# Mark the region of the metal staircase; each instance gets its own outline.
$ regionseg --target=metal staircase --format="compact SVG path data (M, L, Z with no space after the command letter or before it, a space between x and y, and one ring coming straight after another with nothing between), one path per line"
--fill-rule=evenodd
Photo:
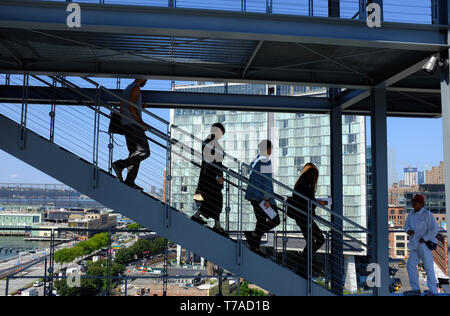
M267 258L255 253L246 247L243 236L242 217L247 206L242 197L246 186L250 185L246 176L252 167L226 154L225 158L229 160L232 167L223 167L227 187L233 186L240 192L237 211L230 209L229 195L226 196L227 220L230 212L236 212L238 219L234 226L236 230L227 229L233 238L226 238L193 221L185 213L172 207L171 170L178 163L186 163L198 167L201 162L201 153L198 149L203 140L173 125L149 111L143 110L146 122L151 126L149 140L152 144L152 157L141 166L140 182L144 186L164 184L164 196L162 200L131 188L118 180L111 172L111 163L117 155L124 157L127 153L119 138L103 133L109 123L109 113L120 113L115 106L121 102L130 103L89 78L83 78L82 82L95 86L96 95L92 94L75 82L61 77L41 77L24 75L24 96L22 105L0 105L0 149L23 161L108 207L224 268L277 295L325 295L342 294L341 283L332 274L336 265L340 265L342 253L336 254L332 247L337 244L350 251L367 252L369 248L365 242L369 233L366 229L344 217L340 218L349 232L335 226L331 218L340 217L331 210L319 205L320 215L313 219L322 226L327 240L321 252L320 268L325 272L320 282L315 283L315 264L312 254L308 256L307 279L296 273L298 255L287 249L287 231L282 232L283 240L281 247L272 247ZM33 87L30 81L36 86L46 85L50 87L62 86L71 91L71 97L77 94L80 98L80 104L75 106L27 105L27 95ZM292 190L275 180L277 194L273 196L281 206L282 226L286 227L287 218L285 214L288 204L283 198L293 194ZM105 95L117 102L104 101ZM175 138L174 134L187 136L188 142L185 137ZM93 101L86 105L86 99ZM311 219L311 208L308 212Z

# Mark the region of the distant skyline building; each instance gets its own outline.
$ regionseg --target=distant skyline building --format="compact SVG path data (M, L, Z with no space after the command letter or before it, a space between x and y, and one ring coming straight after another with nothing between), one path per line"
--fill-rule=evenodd
M397 157L396 151L396 147L388 147L388 187L391 187L394 183L398 182L397 163L396 157Z
M418 184L421 185L419 184L424 184L425 182L425 172L423 171L418 171Z
M418 169L416 168L404 168L404 185L407 186L414 186L418 185Z
M441 161L439 166L435 166L431 167L431 169L426 171L426 184L444 184L445 182L445 176L444 163L445 162Z

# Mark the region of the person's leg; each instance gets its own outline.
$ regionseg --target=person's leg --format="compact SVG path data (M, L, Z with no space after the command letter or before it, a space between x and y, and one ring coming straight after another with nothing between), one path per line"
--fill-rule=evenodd
M260 244L262 237L265 233L267 231L268 226L268 222L267 220L268 218L264 211L260 207L258 202L253 202L252 204L253 206L256 219L257 222L255 228L255 245L256 243L258 248Z
M419 244L420 249L420 259L422 260L425 271L427 275L427 285L429 289L429 292L435 294L437 293L437 281L434 266L433 252L425 245L427 244Z
M130 132L126 138L127 142L127 146L129 150L130 154L129 158L123 161L123 163L128 169L127 177L125 183L132 185L134 184L137 177L140 164L143 160L147 159L150 155L150 151L148 142L144 131L137 127L132 127L134 128L130 128Z
M313 221L312 226L313 224L312 230L312 234L313 236L312 241L312 245L313 249L312 250L314 255L321 247L322 247L325 242L325 239L322 231L318 225Z
M419 254L417 250L411 250L409 256L407 264L407 268L410 285L413 291L420 291L420 288L418 276L417 266L419 262L420 258Z
M306 216L302 215L301 215L297 218L296 223L299 227L305 240L306 245L299 257L299 261L300 269L306 269L307 258L308 250L308 245L307 243L308 239L307 218Z

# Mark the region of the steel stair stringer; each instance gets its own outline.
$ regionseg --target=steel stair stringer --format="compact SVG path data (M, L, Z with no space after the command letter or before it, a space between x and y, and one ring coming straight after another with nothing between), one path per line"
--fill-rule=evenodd
M29 130L26 131L25 149L21 149L20 133L21 125L0 114L0 149L110 208L174 242L243 278L278 296L302 296L307 294L307 281L288 269L256 254L243 245L241 257L241 264L237 264L238 246L236 242L217 234L208 228L202 226L193 221L183 213L173 208L169 208L169 221L170 225L166 228L165 217L165 204L159 200L148 195L135 190L122 183L116 178L101 170L98 171L98 187L94 189L93 181L94 165ZM312 282L312 295L321 296L333 295L323 287Z

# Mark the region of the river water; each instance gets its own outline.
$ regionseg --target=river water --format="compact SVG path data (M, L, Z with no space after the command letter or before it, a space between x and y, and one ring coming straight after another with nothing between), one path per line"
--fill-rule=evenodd
M35 250L49 248L50 244L49 242L41 241L24 241L24 237L13 236L9 237L0 237L0 248L4 248L0 250L0 262L19 255L18 250L28 252L26 251ZM12 251L6 251L6 249L12 249Z

